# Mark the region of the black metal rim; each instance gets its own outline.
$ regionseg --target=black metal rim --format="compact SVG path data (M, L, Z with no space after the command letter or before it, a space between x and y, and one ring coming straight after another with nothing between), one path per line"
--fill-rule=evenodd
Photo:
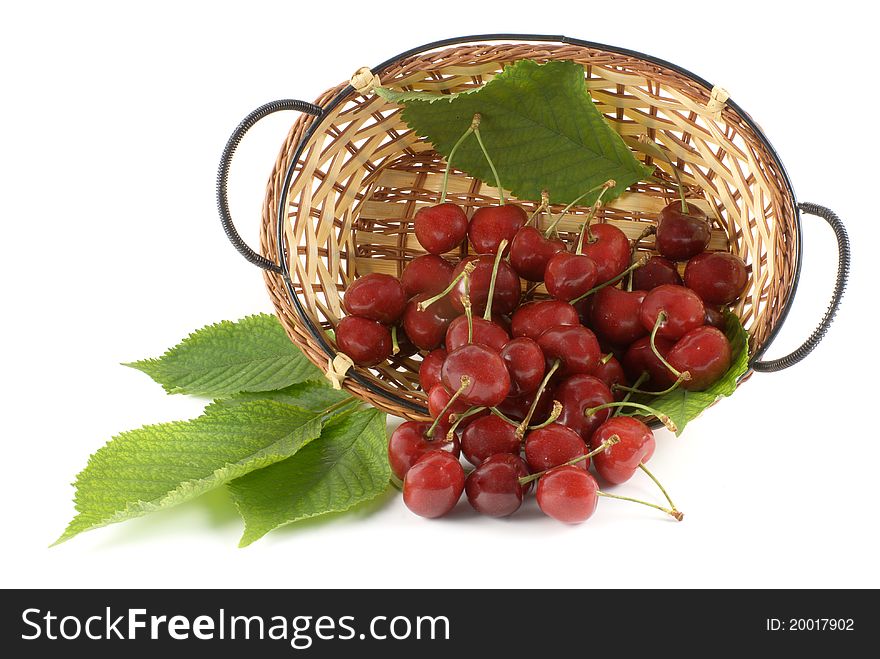
M680 73L711 92L713 85L701 77L678 65L637 51L558 35L502 33L463 36L436 41L408 50L385 61L373 68L372 72L377 75L393 64L405 58L438 48L471 42L508 41L540 42L570 44L634 57ZM327 340L322 329L313 324L294 290L289 270L283 220L286 216L287 194L298 162L305 146L316 131L326 113L341 103L354 89L349 85L338 92L322 109L322 114L316 117L307 128L296 148L285 173L282 188L285 192L280 199L276 215L276 237L280 255L281 273L289 296L300 319L331 361L335 356L335 350ZM802 260L802 230L800 212L792 183L778 153L757 123L731 98L725 103L736 112L760 140L777 166L793 204L797 240L793 282L787 298L776 324L761 348L751 357L750 364L761 358L776 337L789 312L797 290ZM417 414L427 415L426 408L380 387L357 371L350 371L347 375L373 394L391 399L397 404ZM751 368L742 378L750 374Z

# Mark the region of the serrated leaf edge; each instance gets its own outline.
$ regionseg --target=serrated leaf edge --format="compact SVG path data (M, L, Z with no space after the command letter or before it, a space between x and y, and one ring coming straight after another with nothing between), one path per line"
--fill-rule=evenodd
M79 514L74 517L60 537L49 546L57 546L84 532L107 526L118 522L143 516L162 509L164 505L182 493L187 494L173 505L178 505L226 484L234 479L293 456L300 450L320 437L320 432L323 422L321 415L306 409L274 401L246 401L240 406L260 405L268 403L299 411L312 418L297 428L305 428L312 424L319 426L314 436L301 444L294 453L275 454L271 453L286 437L280 439L243 460L233 463L228 463L202 478L185 481L161 497L151 501L138 500L130 503L109 517L72 532L71 529ZM185 424L208 415L214 406L212 403L199 417L188 420L156 424L148 424L126 432L149 429L156 426L172 426ZM88 469L97 453L109 445L124 433L115 435L89 457L86 467L77 474L77 479ZM235 467L243 467L247 464L260 459L268 459L265 463L254 469L249 469L241 473L231 473ZM209 487L199 487L200 483L204 485L211 483ZM79 512L79 506L75 503L75 509ZM228 408L217 407L226 412ZM217 481L213 480L214 476L220 477ZM76 488L76 480L71 485Z

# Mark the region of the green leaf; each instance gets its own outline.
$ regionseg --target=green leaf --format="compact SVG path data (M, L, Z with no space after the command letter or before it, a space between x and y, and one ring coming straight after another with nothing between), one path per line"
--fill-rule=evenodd
M74 483L77 514L56 544L67 540L81 532L174 506L248 473L288 458L321 434L322 414L272 401L249 401L233 407L210 406L203 415L193 420L147 426L118 435L93 455Z
M668 415L677 427L676 435L680 436L686 425L722 396L730 396L735 391L738 379L747 372L749 359L748 346L748 335L737 316L727 310L725 314L725 333L731 344L732 359L730 368L721 378L704 391L688 391L680 388L662 396L647 399L646 404Z
M590 189L612 178L618 184L602 197L607 201L618 196L630 185L649 176L652 170L637 160L622 139L608 124L592 100L586 87L583 66L571 61L554 61L543 64L521 59L480 88L456 94L439 95L420 92L402 92L379 88L375 92L389 101L404 104L403 120L419 134L430 140L436 150L446 157L470 125L474 114L481 113L480 132L487 149L498 170L502 184L520 199L538 200L542 190L547 189L554 203L569 203ZM476 140L471 137L464 141L456 153L453 166L495 186L494 177ZM597 198L598 192L584 198L583 204L590 204Z
M345 511L357 504L376 497L387 489L391 472L387 460L386 415L373 409L340 416L328 421L320 439L312 443L290 458L231 482L229 487L246 527L239 546L248 545L279 526L328 513Z
M275 316L266 313L247 317L237 322L224 321L198 330L157 359L148 359L124 365L143 371L170 392L217 398L239 393L280 389L303 381L320 379L324 376L289 339Z
M289 386L275 391L249 392L242 393L214 401L213 406L231 407L247 401L260 400L273 400L312 411L323 411L332 405L353 398L346 390L334 390L323 377L321 380L309 381Z

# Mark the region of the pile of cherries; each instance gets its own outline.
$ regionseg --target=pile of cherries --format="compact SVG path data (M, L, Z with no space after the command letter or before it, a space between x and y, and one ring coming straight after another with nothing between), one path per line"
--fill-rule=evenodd
M654 415L671 428L669 417L629 399L633 393L665 393L677 387L700 391L716 381L731 365L731 348L722 330L722 308L743 293L748 269L734 254L705 252L711 232L704 210L684 197L662 208L657 224L631 243L620 229L606 222L590 226L604 193L615 184L611 180L599 188L575 245L567 246L554 230L570 205L541 232L532 221L547 208L547 198L530 218L520 205L506 203L478 208L469 220L461 206L447 202L419 209L414 220L415 236L427 253L408 262L399 278L373 272L354 281L344 294L345 316L335 329L338 348L360 366L376 366L395 353L423 354L419 375L433 422L404 421L391 435L387 454L394 474L403 482L404 502L415 514L439 518L454 508L463 491L477 512L498 517L514 514L534 484L539 508L550 516L570 524L584 521L594 513L599 495L636 501L602 491L589 469L591 461L600 480L616 486L642 469L659 485L645 466L656 448L653 433L642 421L619 412ZM656 256L636 258L637 244L654 232ZM443 257L467 239L473 253L454 263ZM546 286L550 299L529 300L540 282ZM646 503L679 519L681 515L667 495L668 508ZM475 469L467 475L458 457L462 454ZM686 261L683 280L676 264Z

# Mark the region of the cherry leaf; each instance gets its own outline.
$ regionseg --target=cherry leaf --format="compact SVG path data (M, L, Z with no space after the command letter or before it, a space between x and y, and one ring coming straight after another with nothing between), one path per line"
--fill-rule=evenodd
M583 66L571 61L554 61L543 64L530 60L521 60L509 66L481 88L460 93L440 95L422 92L404 92L378 87L375 92L386 100L404 105L402 118L416 133L427 138L438 152L448 157L454 145L469 127L475 114L481 114L480 134L499 173L502 185L520 199L539 200L542 190L547 190L553 203L570 203L591 189L611 179L617 182L602 198L607 201L620 195L628 186L649 176L653 170L639 161L597 108L586 87ZM476 139L472 136L462 143L455 155L452 165L492 186L495 179ZM584 205L592 203L598 195L598 190L581 200Z

